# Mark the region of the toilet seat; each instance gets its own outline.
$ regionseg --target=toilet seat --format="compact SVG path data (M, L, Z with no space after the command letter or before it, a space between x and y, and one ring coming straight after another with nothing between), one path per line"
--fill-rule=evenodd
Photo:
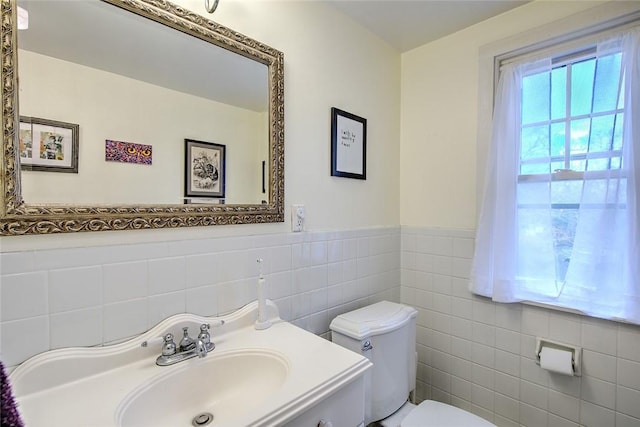
M423 427L427 426L450 427L458 427L462 426L469 427L495 427L495 425L482 418L454 406L431 400L425 400L410 412L402 421L400 427Z

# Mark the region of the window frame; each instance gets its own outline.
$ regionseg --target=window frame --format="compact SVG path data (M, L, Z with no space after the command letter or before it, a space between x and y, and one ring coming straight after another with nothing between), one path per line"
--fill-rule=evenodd
M533 69L522 77L521 85L525 78L543 72L551 72L557 68L568 66L565 84L565 111L561 118L524 123L522 113L520 116L518 146L518 171L515 177L518 190L521 184L534 183L550 183L558 181L576 181L583 182L610 177L624 179L621 168L591 171L587 170L576 170L571 169L571 162L577 160L587 160L593 158L588 151L584 153L576 154L571 154L571 126L572 122L583 119L592 119L599 116L624 114L624 107L619 109L620 95L622 90L623 78L620 74L617 89L617 97L614 109L596 113L591 112L572 116L572 99L571 95L573 65L593 59L598 60L597 46L590 41L567 53L562 51L562 45L558 47L557 54L552 56L550 68ZM563 168L548 173L530 174L522 174L522 136L524 129L539 126L550 126L554 123L563 124L565 130L564 155L534 158L524 164L549 164L550 170L554 160L563 163ZM554 211L589 209L593 208L600 209L610 206L621 206L616 203L600 203L592 204L570 203L555 203L540 205L533 203L521 203L516 196L516 210L524 209L549 208ZM557 289L564 290L567 285L565 279L566 267L564 272L558 277L556 260L556 278L554 283L549 283L549 289L553 286ZM605 155L595 157L614 159L616 152L622 163L622 149L618 150L608 150ZM568 288L567 296L574 294L584 295L584 290ZM555 249L557 241L551 236L548 241ZM567 266L571 264L570 257L565 260ZM618 27L607 33L620 31ZM615 131L615 121L612 130L612 138ZM595 93L592 88L591 96L595 98ZM582 39L576 39L574 43L580 43ZM612 50L611 55L620 51ZM561 253L555 252L556 258ZM570 241L572 248L574 240ZM530 61L536 61L535 57ZM527 62L524 60L517 62Z
M565 138L565 154L543 158L541 157L528 160L524 162L520 158L519 165L528 164L536 164L562 162L564 167L545 173L530 174L524 173L518 173L517 178L518 183L531 182L543 182L565 180L592 180L599 179L609 176L619 177L622 172L621 168L617 168L602 170L591 170L579 171L571 169L569 162L579 160L602 159L622 158L622 149L613 149L602 152L571 154L570 145L570 138ZM593 113L586 113L573 116L570 112L570 93L566 92L565 107L567 114L561 118L552 119L524 124L521 123L521 129L544 125L549 125L561 123L565 125L565 130L568 131L572 121L615 115L624 114L624 108L620 108L617 101L615 109ZM566 66L571 67L575 64L597 58L597 47L588 43L583 49L569 53L560 53L552 59L552 65L551 70ZM618 86L618 97L622 89L623 79L620 79ZM566 86L570 86L571 71ZM533 70L529 75L537 74ZM611 132L615 132L615 125Z

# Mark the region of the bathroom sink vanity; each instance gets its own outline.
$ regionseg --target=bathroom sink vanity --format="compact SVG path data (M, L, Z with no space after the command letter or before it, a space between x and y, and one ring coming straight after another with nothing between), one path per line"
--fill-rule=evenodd
M364 374L372 365L367 359L280 319L275 305L268 300L267 313L272 327L256 331L257 303L252 303L223 318L208 318L187 314L174 315L142 335L117 345L91 348L69 348L50 351L31 358L11 373L10 379L25 424L31 427L114 426L128 427L159 426L197 426L228 427L251 426L324 426L360 427L364 420ZM222 319L224 325L211 328L211 340L216 346L203 357L193 357L168 366L159 366L156 362L162 350L166 333L181 337L184 326L195 332L203 324L220 325Z

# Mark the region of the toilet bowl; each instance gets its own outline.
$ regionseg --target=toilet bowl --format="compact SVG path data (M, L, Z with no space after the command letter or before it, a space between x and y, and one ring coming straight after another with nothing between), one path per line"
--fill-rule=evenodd
M430 400L426 400L416 406L408 402L395 413L378 423L383 427L426 427L430 426L439 427L495 427L495 425L480 417L461 409L441 402Z
M365 374L365 425L376 422L384 427L484 427L495 426L482 418L454 406L431 400L426 400L416 406L408 402L409 393L415 389L416 379L416 325L417 311L410 306L386 301L383 301L340 315L332 320L330 327L333 342L365 356L373 363L373 368Z

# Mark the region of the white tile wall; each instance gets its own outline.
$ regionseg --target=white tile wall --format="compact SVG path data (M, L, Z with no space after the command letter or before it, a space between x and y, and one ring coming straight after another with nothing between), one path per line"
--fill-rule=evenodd
M0 254L0 358L9 369L39 352L61 347L100 345L121 340L143 332L168 316L186 311L208 316L221 315L237 309L255 299L258 270L257 259L262 257L268 296L277 303L282 318L320 335L327 336L330 320L338 314L384 299L400 301L400 227L389 227L328 233L307 232L218 238L82 248L40 250Z
M403 227L401 243L401 301L416 307L419 311L417 337L419 359L418 374L418 398L440 400L471 411L501 426L558 427L570 426L627 427L640 427L640 327L597 319L521 304L498 304L471 294L467 287L474 247L473 231ZM534 362L535 336L583 346L583 377L558 376L542 369Z
M322 336L327 336L329 323L336 315L384 299L407 302L418 309L418 398L440 400L474 412L500 426L558 427L571 426L640 427L640 327L559 312L533 306L497 304L469 293L467 283L474 248L473 231L402 227L323 233L310 232L138 244L132 245L0 253L0 357L7 366L14 366L36 353L59 347L79 345L98 345L121 340L142 332L168 316L187 311L203 315L222 315L254 300L257 271L256 258L263 258L269 297L278 303L281 317ZM533 358L536 335L583 346L583 377L559 377L539 368Z

